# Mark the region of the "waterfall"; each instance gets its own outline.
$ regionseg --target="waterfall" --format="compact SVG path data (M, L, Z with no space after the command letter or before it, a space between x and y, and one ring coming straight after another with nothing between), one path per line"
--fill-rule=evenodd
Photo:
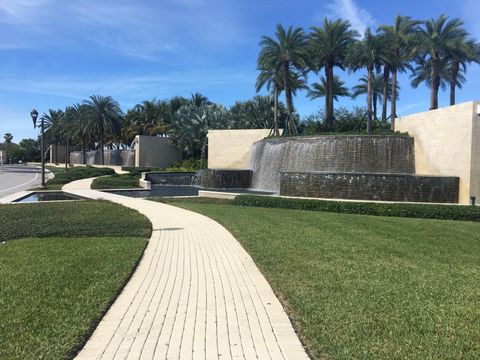
M124 150L104 150L104 165L130 166L135 166L135 150L126 149ZM101 156L99 150L95 150L93 151L86 151L86 165L101 165ZM76 151L70 153L70 160L72 164L83 164L83 151Z
M250 167L253 171L252 182L252 189L278 192L280 188L280 172L339 172L362 173L398 173L411 174L415 173L414 160L413 138L397 136L319 136L317 137L291 138L275 138L262 140L253 144Z

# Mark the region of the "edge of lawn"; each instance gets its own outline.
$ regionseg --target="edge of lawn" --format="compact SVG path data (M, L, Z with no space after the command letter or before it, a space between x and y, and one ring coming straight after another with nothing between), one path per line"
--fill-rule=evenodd
M73 359L77 356L87 343L90 339L97 328L99 324L110 309L114 303L123 291L126 286L131 279L144 255L146 249L149 243L151 236L147 240L140 256L135 262L130 272L125 279L120 285L117 291L113 294L111 299L107 303L104 309L99 314L98 318L94 319L90 326L84 335L80 340L79 344L71 349L71 350L67 355L69 359Z

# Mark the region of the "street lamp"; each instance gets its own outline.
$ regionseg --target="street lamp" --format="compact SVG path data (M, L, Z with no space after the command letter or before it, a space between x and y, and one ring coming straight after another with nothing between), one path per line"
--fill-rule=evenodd
M45 174L44 147L44 120L45 119L41 118L40 129L41 127L41 183L40 188L44 189L45 187L46 189L45 180ZM35 109L33 109L30 114L33 122L34 128L36 127L36 124L38 116L38 111Z

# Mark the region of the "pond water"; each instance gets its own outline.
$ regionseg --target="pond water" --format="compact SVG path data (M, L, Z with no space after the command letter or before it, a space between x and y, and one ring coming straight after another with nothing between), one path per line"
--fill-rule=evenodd
M35 192L14 201L14 202L19 203L32 203L48 201L53 201L82 200L83 198L62 192L63 191L57 191L53 192L49 191L43 192Z

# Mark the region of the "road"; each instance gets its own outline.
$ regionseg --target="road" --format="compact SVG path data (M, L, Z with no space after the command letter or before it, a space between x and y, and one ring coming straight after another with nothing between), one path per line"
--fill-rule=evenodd
M0 165L0 199L8 195L35 187L39 185L41 181L41 170L37 167L25 165Z

